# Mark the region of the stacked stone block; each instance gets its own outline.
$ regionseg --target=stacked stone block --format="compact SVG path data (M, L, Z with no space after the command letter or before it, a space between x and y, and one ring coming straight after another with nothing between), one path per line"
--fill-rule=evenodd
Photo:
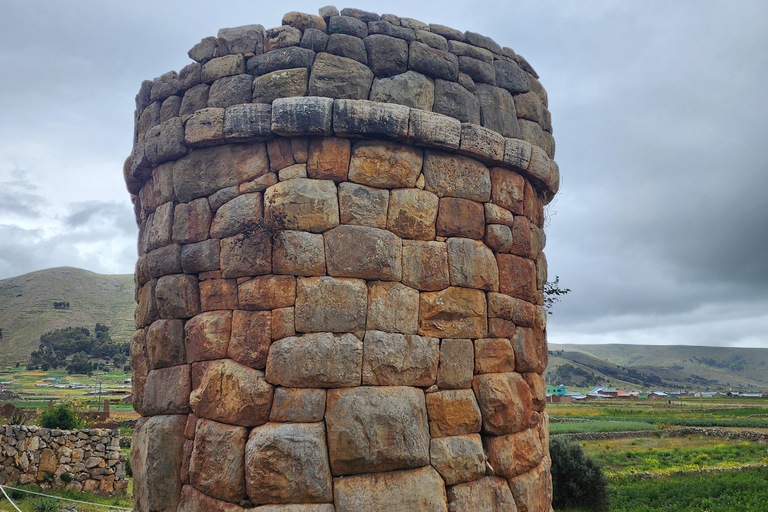
M142 417L135 432L132 453L137 511L243 510L329 512L393 510L550 511L551 493L543 372L547 363L543 207L557 192L559 181L545 92L525 59L481 35L394 16L327 7L317 16L289 12L279 28L265 30L259 24L223 30L189 50L195 63L143 84L137 98L135 142L124 171L140 228L136 274L136 333L132 342L134 405Z

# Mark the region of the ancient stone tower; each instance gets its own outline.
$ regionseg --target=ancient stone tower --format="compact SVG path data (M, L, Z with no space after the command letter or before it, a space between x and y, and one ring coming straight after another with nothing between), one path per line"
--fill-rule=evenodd
M132 455L137 511L375 512L380 511L550 511L551 492L544 380L547 352L542 292L546 277L542 207L555 195L559 182L546 93L526 60L485 36L389 15L326 7L316 16L289 12L278 29L253 25L224 29L189 50L194 63L142 84L137 100L135 141L124 171L139 225L136 330L132 343L134 406L142 416L134 433Z

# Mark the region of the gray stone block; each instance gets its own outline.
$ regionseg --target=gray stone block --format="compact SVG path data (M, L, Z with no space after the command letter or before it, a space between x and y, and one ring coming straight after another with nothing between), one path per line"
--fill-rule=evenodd
M221 78L214 82L209 90L208 99L208 107L216 107L225 108L232 105L247 103L251 102L252 92L252 85L253 77L247 73L238 75Z
M463 32L443 25L437 24L430 24L429 29L431 32L442 36L449 40L464 41L465 37Z
M305 67L306 68L311 68L316 53L310 49L297 47L293 46L272 51L262 55L256 55L248 59L246 67L248 73L257 76L279 70Z
M381 19L379 15L375 13L354 8L345 8L341 10L341 16L348 16L356 18L366 23L371 22L379 21Z
M327 25L323 17L294 11L285 14L282 19L282 24L291 26L303 32L309 29L318 30L324 32L327 30Z
M160 123L164 122L174 117L179 117L180 106L182 99L180 96L172 95L174 96L170 96L163 101L160 110Z
M199 63L192 63L182 68L179 73L178 88L179 92L185 91L201 83L201 73L202 65Z
M472 45L487 49L488 50L500 55L502 52L501 46L497 43L491 38L474 32L467 31L464 33L466 42Z
M525 141L517 139L505 139L505 144L503 161L514 170L520 172L524 172L527 170L531 160L532 150L531 144Z
M399 26L383 20L381 21L368 22L368 27L369 35L376 34L381 34L405 40L410 41L415 39L415 31L412 29Z
M272 107L267 104L242 104L227 107L225 111L223 133L225 140L232 142L259 140L266 140L272 136L271 131Z
M413 30L428 30L429 26L425 23L415 19L406 17L400 17L400 25L406 28L409 28Z
M138 93L136 94L135 99L136 110L139 116L140 116L143 110L148 106L150 102L151 90L153 82L149 80L144 80L141 85Z
M494 130L506 137L511 137L515 138L520 137L521 132L519 123L516 115L515 104L510 93L506 90L486 84L477 84L475 93L480 105L482 126Z
M493 55L489 50L458 41L448 40L448 47L450 52L458 56L468 56L485 62L493 65Z
M454 54L433 48L417 41L410 42L409 57L409 69L416 71L435 78L446 80L455 81L458 76L458 59Z
M435 85L435 99L433 111L455 118L462 122L480 124L480 105L477 98L469 91L457 83L443 80L436 80Z
M382 14L381 16L381 20L384 21L388 22L396 26L400 26L400 19L398 16L391 14Z
M407 71L408 61L408 44L405 40L380 34L376 34L366 37L364 41L368 59L368 65L376 77L386 77L401 74Z
M415 109L411 109L408 133L408 138L416 142L421 146L425 146L441 148L456 149L459 147L461 138L461 125L460 121L454 118L433 112L429 112Z
M354 36L362 39L368 35L368 28L366 23L354 17L346 16L331 16L328 25L328 30L329 34L345 34Z
M362 100L349 100L339 99L334 102L333 129L337 136L384 136L390 138L403 138L407 136L409 117L409 108L401 105L380 103Z
M257 24L228 28L223 28L218 31L218 45L219 55L222 56L229 54L246 53L251 52L255 54L261 54L263 51L263 42L265 33L264 26Z
M317 57L311 72L309 83L309 95L345 99L367 99L373 78L373 74L368 67L354 60L325 53L321 53Z
M465 73L459 73L457 83L469 91L473 93L475 92L475 82L470 76Z
M319 16L323 17L327 23L329 18L333 16L338 16L340 11L334 6L328 5L330 6L325 6L318 9Z
M372 101L399 104L431 112L434 101L434 93L435 87L433 81L421 74L411 71L387 78L374 79L369 98Z
M152 127L158 125L160 122L160 118L161 102L153 101L145 108L138 120L136 128L137 132L138 140L143 140L147 131Z
M504 158L505 139L502 135L492 130L470 123L463 123L461 126L461 139L459 152L478 158L482 161L494 163L502 163Z
M184 130L182 122L180 118L176 117L150 129L147 133L145 139L145 148L146 156L151 163L155 166L163 162L176 159L187 154L188 148L184 142Z
M304 31L300 46L311 50L315 52L325 52L329 37L326 33L319 30L310 28Z
M540 78L538 74L521 54L516 54L514 58L515 62L524 70L538 80Z
M422 30L416 30L415 33L415 40L421 42L439 50L448 51L448 44L446 38L442 36L428 31Z
M527 74L518 66L514 63L501 60L494 61L496 85L505 89L513 94L526 93L532 88Z
M209 85L205 84L199 84L186 91L182 100L179 113L180 116L190 115L199 110L207 107L209 89Z
M202 82L211 83L219 78L241 74L245 73L245 66L244 59L242 54L234 54L212 59L202 66L201 77Z
M168 97L177 93L178 91L178 75L175 71L171 71L162 75L154 80L150 93L150 101L157 101L161 102Z
M273 133L286 136L301 135L332 135L332 114L334 100L329 98L313 97L291 97L276 99L272 105L272 119L271 128Z
M298 29L288 25L282 25L282 26L269 29L266 32L264 40L264 52L266 53L278 49L293 46L298 46L302 36L302 32Z
M188 51L188 56L193 60L199 63L204 63L211 59L219 56L218 51L218 39L212 36L210 36L203 39Z
M367 59L366 48L362 40L358 37L345 34L331 34L326 47L326 51L331 54L355 60L363 64L367 64Z
M494 66L483 61L467 56L459 56L459 71L468 75L475 83L485 83L495 85L495 79L496 71Z
M255 103L272 103L275 99L280 98L296 96L305 96L307 92L309 75L309 70L305 68L292 69L276 71L254 78L252 100Z
M195 273L218 270L220 261L220 248L219 241L214 239L210 239L201 242L184 245L181 250L181 265L185 273Z

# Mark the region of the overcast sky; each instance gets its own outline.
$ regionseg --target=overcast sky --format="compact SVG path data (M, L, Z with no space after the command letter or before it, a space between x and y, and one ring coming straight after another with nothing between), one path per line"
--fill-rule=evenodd
M710 345L768 347L768 29L768 3L763 0L523 1L426 2L361 0L351 6L482 33L525 56L537 70L548 93L563 184L550 209L547 252L551 276L559 275L561 286L572 289L550 317L549 343L614 343ZM0 1L0 279L55 266L75 266L102 273L133 273L137 230L122 178L122 164L132 144L134 97L142 81L188 65L187 49L222 27L259 23L268 28L279 26L285 11L315 12L322 4L299 1L273 2L243 1Z

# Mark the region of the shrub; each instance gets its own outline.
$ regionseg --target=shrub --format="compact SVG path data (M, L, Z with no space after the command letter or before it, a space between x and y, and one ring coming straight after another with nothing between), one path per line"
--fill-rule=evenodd
M608 482L599 464L594 460L586 455L578 443L559 437L552 437L550 441L550 453L552 461L551 471L553 484L553 507L560 508L579 507L601 512L608 510L609 498L607 486Z
M81 420L70 403L61 403L55 406L46 408L44 412L38 417L38 422L41 427L48 428L56 428L64 430L70 430L79 428L82 424Z
M56 499L50 498L38 498L32 501L32 509L36 512L59 512L59 505Z

